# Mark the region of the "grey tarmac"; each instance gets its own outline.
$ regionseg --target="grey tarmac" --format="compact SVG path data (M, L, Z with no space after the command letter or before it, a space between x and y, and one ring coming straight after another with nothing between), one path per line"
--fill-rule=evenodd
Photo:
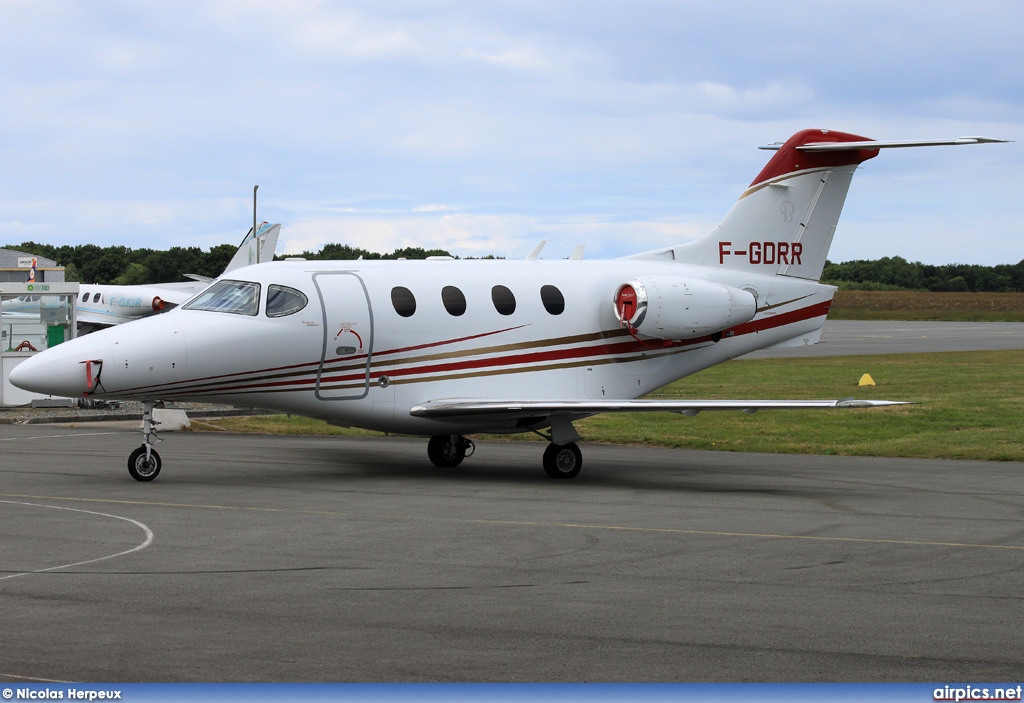
M189 433L170 435L160 446L164 472L151 484L130 479L124 462L139 436L118 427L0 426L0 680L150 681L1024 681L1024 464L751 454L584 445L585 468L575 481L550 481L540 471L541 442L483 442L460 469L438 470L428 463L423 439L341 438Z
M939 352L947 351L976 351L1024 349L1024 322L956 322L934 321L870 321L826 320L820 341L817 345L763 350L746 355L746 359L789 357Z

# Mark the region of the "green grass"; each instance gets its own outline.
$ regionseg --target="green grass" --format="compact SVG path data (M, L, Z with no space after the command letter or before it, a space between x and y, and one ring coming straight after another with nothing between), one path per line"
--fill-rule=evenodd
M877 290L840 290L836 294L828 317L833 320L903 320L1003 322L1024 322L1024 293L965 293L898 290L881 291Z
M191 420L194 429L198 431L214 431L221 430L244 433L303 435L380 436L384 433L354 428L346 428L329 425L324 421L293 415L282 415L264 415L229 417L206 420Z
M785 411L761 411L751 416L738 411L704 412L695 417L664 413L604 414L576 423L584 441L734 451L1024 461L1024 351L942 353L731 361L675 383L648 397L666 398L755 399L855 398L915 401L916 405L869 409ZM215 424L236 431L275 432L294 434L379 434L331 427L319 421L271 416L217 420ZM878 385L862 387L856 385L863 373L869 373ZM531 439L534 435L519 435L512 438Z
M1024 351L1005 351L733 361L672 384L651 397L696 398L855 398L915 401L916 405L860 410L761 411L753 416L729 412L703 413L694 418L679 418L669 415L597 416L580 423L582 435L616 443L642 443L663 446L746 451L997 460L1024 460ZM878 385L861 387L855 385L863 373L869 373Z

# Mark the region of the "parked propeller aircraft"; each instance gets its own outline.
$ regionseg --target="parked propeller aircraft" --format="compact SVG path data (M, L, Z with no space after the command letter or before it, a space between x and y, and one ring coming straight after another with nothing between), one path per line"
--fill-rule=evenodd
M583 466L574 421L601 412L669 411L692 416L703 410L790 408L862 408L896 404L891 401L835 400L643 400L639 397L680 378L759 349L817 342L836 288L818 283L854 170L885 148L997 142L983 136L939 141L881 142L829 130L805 130L770 148L778 150L718 226L699 240L614 260L477 260L273 262L236 270L173 311L124 327L102 331L37 354L14 369L9 380L20 388L44 394L145 400L144 442L128 459L129 474L140 481L153 480L161 468L152 409L166 401L189 400L265 408L323 419L333 424L428 436L427 455L436 466L456 466L475 449L467 434L536 432L550 440L542 465L551 478L573 478Z
M94 330L120 324L170 310L186 301L208 286L214 279L194 274L187 274L191 281L143 285L124 285L82 284L77 302L78 334L85 334ZM280 232L280 224L263 223L256 237L249 231L225 269L222 275L263 260L272 261ZM38 316L40 296L24 296L3 302L4 314L21 314Z

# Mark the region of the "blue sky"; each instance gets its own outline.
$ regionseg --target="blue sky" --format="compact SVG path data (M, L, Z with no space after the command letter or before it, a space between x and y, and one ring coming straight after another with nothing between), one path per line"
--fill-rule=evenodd
M260 184L260 219L284 223L278 254L340 242L384 252L403 246L441 247L460 255L525 256L540 239L549 239L546 257L563 257L584 242L588 258L608 258L689 240L715 226L770 155L755 148L811 126L848 131L879 139L991 136L1016 140L1016 144L892 151L866 163L854 180L830 256L833 261L897 255L930 263L1017 263L1024 255L1024 47L1024 2L556 2L446 2L180 1L165 3L0 0L0 245L35 241L164 248L240 241L251 222L252 186Z

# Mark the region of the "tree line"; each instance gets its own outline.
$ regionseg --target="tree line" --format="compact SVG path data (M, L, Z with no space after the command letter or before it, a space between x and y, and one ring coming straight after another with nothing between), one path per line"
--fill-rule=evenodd
M65 267L65 280L94 284L132 285L184 281L186 273L212 277L220 275L237 250L237 245L222 244L205 251L198 247L173 247L168 250L157 250L146 248L135 249L117 245L102 247L93 244L52 246L31 241L4 247L48 258Z
M99 284L130 285L184 281L186 273L214 277L221 274L238 248L232 244L221 244L206 251L198 247L173 247L167 250L135 249L117 245L102 247L93 244L53 246L32 241L4 247L51 259L66 267L65 280ZM848 288L903 289L937 291L1005 292L1024 292L1024 262L992 266L953 264L938 266L906 261L901 257L886 257L876 260L857 260L840 263L826 262L822 278L824 282ZM451 256L446 250L415 247L397 249L390 253L381 253L332 242L319 250L279 256L274 258L300 257L310 260L371 260L424 259L430 256Z
M305 251L299 254L288 254L274 257L276 261L285 258L303 258L309 260L356 260L361 258L367 260L425 259L430 256L451 256L450 252L440 249L433 249L427 250L417 247L395 249L391 254L383 254L356 247L335 243L328 243L320 251Z
M91 284L140 285L183 281L188 280L185 274L196 274L213 278L222 273L237 250L237 245L229 244L217 245L206 251L198 247L173 247L167 250L157 250L146 248L135 249L117 245L102 247L93 244L53 246L30 241L2 247L52 259L65 267L65 280ZM276 260L292 256L313 259L355 260L361 257L365 259L424 259L429 256L448 256L449 252L438 249L426 250L418 247L398 249L388 255L340 244L327 244L321 250L293 255L275 256Z
M826 262L822 278L825 282L848 288L875 289L902 289L936 291L973 292L1024 292L1024 260L1017 263L992 266L953 264L937 266L908 261L900 257L885 257L877 260L858 260L841 263Z

